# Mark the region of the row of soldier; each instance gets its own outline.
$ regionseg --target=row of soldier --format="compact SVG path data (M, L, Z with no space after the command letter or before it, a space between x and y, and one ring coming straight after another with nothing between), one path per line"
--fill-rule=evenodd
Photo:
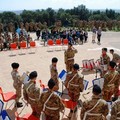
M112 99L112 95L114 95L114 99L118 99L119 84L119 80L120 78L119 74L115 69L116 63L110 60L109 56L106 54L107 50L108 49L104 48L102 49L101 62L101 66L103 65L108 67L107 71L103 69L102 76L105 80L103 88L101 93L101 89L98 85L93 86L93 95L91 100L89 101L85 101L83 104L81 112L81 119L84 120L88 120L88 118L89 114L91 117L89 120L98 120L105 118L108 113L108 106L106 102L106 101L110 101ZM46 119L53 120L58 120L60 119L59 112L63 110L64 106L61 101L59 97L53 93L53 91L57 91L59 89L59 85L57 67L56 65L58 60L59 59L53 57L51 67L50 65L51 79L48 81L48 85L49 89L47 92L40 94L40 89L35 87L35 81L37 77L37 72L31 72L29 75L30 82L23 87L24 99L30 104L32 109L35 116L39 117L42 111L45 113ZM69 95L72 101L80 103L79 102L80 92L82 92L84 88L83 81L83 77L82 77L78 74L79 66L78 64L74 64L74 57L76 52L77 54L77 50L74 47L73 48L71 42L68 46L68 48L65 52L65 61L67 73L68 73L65 81L65 85L68 91L68 95ZM21 96L21 91L22 83L20 78L21 78L18 73L18 69L19 65L18 63L14 63L12 64L13 72L12 70L12 75L14 82L13 86L16 90L17 97L16 102L16 106L18 107L22 107L23 105L19 101L19 100ZM112 112L111 120L112 120L113 116L118 118L119 114L114 114L119 112L119 106L117 111L113 111ZM76 107L75 110L70 110L69 117L72 113L77 111ZM115 109L116 105L116 103L113 107L113 110ZM91 112L95 114L91 115ZM97 113L97 117L96 119L96 115Z
M20 34L16 33L18 32L12 33L12 36L11 34L7 32L3 34L0 34L0 48L1 52L3 50L9 50L10 48L10 44L13 43L17 43L17 44L19 48L19 43L22 41L27 41L27 45L28 47L31 40L32 42L32 37L28 34L23 34L22 30Z

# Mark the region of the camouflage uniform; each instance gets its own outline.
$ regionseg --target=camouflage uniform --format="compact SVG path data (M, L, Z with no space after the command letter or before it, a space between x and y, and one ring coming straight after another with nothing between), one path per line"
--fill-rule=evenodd
M108 105L105 100L100 99L100 97L95 95L93 95L91 100L88 100L83 103L83 106L81 110L81 116L80 114L81 120L106 120L105 116L106 117L107 116L109 109L108 110Z
M120 61L120 56L118 54L114 53L113 56L112 62L113 60L116 64L119 59Z
M113 103L111 111L111 115L110 120L119 120L120 118L120 97L118 100Z
M2 52L3 48L3 38L4 37L0 36L0 49Z
M74 51L71 47L71 49L67 49L64 53L65 59L66 68L67 72L70 72L71 71L74 64L74 57L76 52L77 54L77 52L76 48Z
M0 35L3 31L3 25L4 24L0 23Z
M27 21L25 24L25 29L28 33L29 29L29 23Z
M58 76L58 72L56 67L52 65L50 65L50 70L51 78L55 81L57 85L59 85Z
M24 27L24 23L22 22L20 22L20 28L23 29Z
M114 94L115 97L118 97L119 85L120 79L120 75L117 71L113 70L109 70L104 76L104 80L103 91L102 89L103 93L103 99L107 101L110 101L111 100L111 96Z
M68 89L68 93L72 101L78 101L80 94L80 92L82 92L84 88L83 82L83 78L77 73L72 72L72 73L67 74L65 84L66 88Z
M50 91L45 92L41 94L40 100L38 105L40 110L39 109L40 113L42 110L45 114L46 120L59 120L60 119L60 115L59 112L63 110L64 110L64 106L61 101L59 97L55 94L53 93L49 90Z
M101 73L102 71L101 76L102 78L107 71L110 60L110 58L106 53L105 55L101 55L100 59L101 67ZM105 69L105 67L106 67L106 68Z
M34 82L32 81L28 82L30 83L24 85L23 90L24 99L29 103L33 111L33 114L37 117L38 117L39 119L40 115L37 105L38 105L38 102L40 98L40 89L36 87Z
M24 35L20 35L19 42L24 41L25 41L25 39Z
M18 72L14 70L11 72L11 73L13 81L14 81L13 84L14 89L15 87L17 97L16 99L16 103L17 101L18 103L21 96L22 83L21 78Z
M8 28L9 32L14 32L15 30L15 28L12 22L11 21L8 25Z

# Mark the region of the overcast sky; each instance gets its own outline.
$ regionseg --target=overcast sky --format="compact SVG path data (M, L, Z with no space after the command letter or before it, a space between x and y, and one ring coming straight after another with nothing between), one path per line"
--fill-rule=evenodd
M120 9L120 0L0 0L0 10L20 10L27 9L25 10L40 9L45 9L49 7L54 8L52 9L57 9L62 8L66 9L75 7L81 4L87 5L86 6L87 8L92 9L107 9L105 8L111 9L109 8L114 9Z

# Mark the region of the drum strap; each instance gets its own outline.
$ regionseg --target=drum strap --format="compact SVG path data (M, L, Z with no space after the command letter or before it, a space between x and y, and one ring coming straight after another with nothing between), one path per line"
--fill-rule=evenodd
M108 84L111 84L117 75L116 72L113 77L109 82Z

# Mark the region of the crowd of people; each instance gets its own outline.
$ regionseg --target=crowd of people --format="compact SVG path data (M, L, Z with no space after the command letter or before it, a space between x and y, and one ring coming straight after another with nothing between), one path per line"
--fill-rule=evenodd
M64 63L65 61L67 75L64 84L68 92L71 101L75 102L81 106L81 111L80 116L81 120L107 120L106 116L107 116L110 110L109 110L107 102L109 101L113 102L113 104L111 110L111 115L110 120L115 120L119 119L120 115L120 101L119 96L120 74L120 56L114 52L113 48L112 50L111 48L110 52L113 56L112 62L111 60L110 62L110 58L107 54L107 48L103 48L102 50L102 54L100 57L100 66L98 69L102 70L100 76L104 78L104 80L103 89L101 89L99 85L94 85L93 88L92 92L93 94L90 100L86 100L81 105L80 100L80 93L83 92L84 88L83 79L84 79L78 72L80 68L78 64L74 63L74 58L77 53L77 49L75 49L71 43L68 44L68 48L64 53ZM45 115L45 120L60 120L60 113L61 111L62 113L65 108L63 103L61 99L55 92L59 90L59 84L57 66L58 59L55 57L51 59L50 72L51 76L49 81L48 79L48 90L47 88L45 92L40 92L40 88L36 87L37 72L35 71L31 72L29 75L29 82L23 85L22 85L24 79L20 76L18 71L19 65L18 63L12 63L11 65L13 70L12 70L11 74L14 82L13 83L13 87L15 88L17 96L15 106L18 108L23 106L23 104L19 101L22 95L22 86L23 86L23 94L24 98L31 107L32 111L32 114L38 118L39 119L41 115ZM72 109L71 109L68 116L71 120L72 114L77 114L75 113L79 110L76 106L73 111ZM74 116L74 120L77 119Z
M61 41L64 39L69 39L67 40L73 44L82 44L87 42L88 40L88 34L87 30L70 29L58 31L59 30L46 30L40 31L42 30L38 29L36 31L36 36L37 36L36 40L39 40L41 38L44 42L44 46L47 41L47 40L51 39L55 41L57 40L55 39L61 39ZM30 35L25 29L17 29L16 32L15 32L11 34L7 32L1 33L0 34L0 51L5 50L9 50L10 48L10 44L13 43L17 43L18 48L20 49L20 47L19 43L22 41L26 41L27 43L27 47L29 47L30 40L31 42L33 39ZM102 31L100 27L99 27L98 31L95 27L93 27L92 32L92 43L95 43L96 35L97 34L98 43L100 46L100 39L102 34L101 33Z
M16 43L18 47L19 50L20 48L20 44L19 43L23 41L26 41L27 43L27 47L29 47L30 40L31 42L33 40L31 36L30 37L30 33L29 35L25 30L24 28L23 30L22 30L18 33L16 32L12 33L12 34L7 32L3 33L0 34L0 51L6 50L10 50L10 44L12 43Z

